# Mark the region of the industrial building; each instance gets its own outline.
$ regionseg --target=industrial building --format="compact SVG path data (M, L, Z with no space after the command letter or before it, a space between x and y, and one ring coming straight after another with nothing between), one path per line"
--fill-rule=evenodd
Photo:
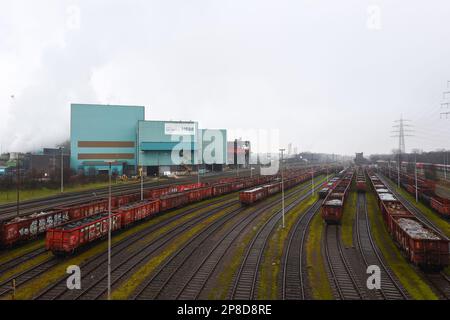
M145 107L141 106L100 105L92 104L71 104L71 154L70 165L73 170L87 174L107 172L110 162L113 172L120 175L124 174L129 175L138 174L138 169L142 167L144 175L150 176L167 174L177 172L190 172L211 161L209 154L213 155L212 163L218 164L216 170L227 162L227 140L226 129L198 129L198 122L192 121L165 121L145 120ZM212 145L214 150L210 152Z

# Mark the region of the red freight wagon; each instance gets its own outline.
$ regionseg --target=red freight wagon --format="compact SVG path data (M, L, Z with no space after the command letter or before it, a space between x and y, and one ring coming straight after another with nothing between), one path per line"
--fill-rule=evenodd
M267 197L267 192L266 188L260 187L249 190L241 191L239 194L239 198L241 203L244 204L251 204Z
M60 226L48 230L46 236L46 249L52 251L55 255L72 253L83 245L94 241L107 235L109 228L109 213L103 213L97 215L81 219L74 222L70 222ZM121 213L115 213L111 215L112 225L111 231L117 230L121 228Z
M21 217L17 217L5 222L0 223L0 244L3 246L10 246L16 243L32 239L43 233L50 228L57 226L69 221L70 219L68 212L64 210L55 209L50 211L31 214L32 215Z
M365 179L361 178L362 177L357 177L356 186L357 191L360 192L365 192L366 190L366 183Z
M120 213L122 217L122 227L127 226L133 223L147 218L155 214L157 214L160 210L160 201L157 199L153 199L151 200L147 200L140 202L135 203L121 207L114 211L114 213Z
M431 199L431 203L430 201L431 207L444 216L449 217L450 215L450 200L434 195Z
M339 196L335 194L330 193L328 197L325 200L322 206L321 215L324 220L329 224L339 224L342 217L343 211L344 197L342 193L339 193Z
M395 239L405 251L410 261L423 268L440 269L448 265L449 253L449 245L448 240L444 239L425 226L414 217L405 218L401 217L393 217L393 234Z
M112 207L115 208L120 207L124 205L138 201L140 201L141 197L141 194L139 193L131 193L129 194L121 195L113 197L112 200Z
M267 195L269 196L273 194L277 193L281 191L281 183L279 182L277 183L275 183L263 186L266 190L267 191Z
M233 191L232 189L232 185L231 183L228 183L224 184L220 184L214 185L212 186L212 190L213 196L217 196L229 193Z
M70 220L75 220L79 219L99 213L104 212L108 210L108 199L103 199L103 200L85 203L72 206L62 207L56 208L68 212Z
M177 191L177 189L172 186L170 187L166 187L154 189L149 190L147 195L149 199L150 198L156 199L159 198L164 195L171 193L176 193Z
M237 191L242 189L245 188L245 184L244 181L236 181L231 183L232 187L233 192L234 191Z
M181 193L176 193L172 194L164 195L160 197L160 210L163 211L179 207L189 203L189 197L187 193L183 192Z
M190 190L186 192L188 195L189 201L190 203L200 201L204 199L210 198L212 195L212 187L203 187L205 188L200 188L192 190Z
M194 189L202 188L208 185L204 183L193 183L191 184L177 185L176 187L177 191L175 192L181 192Z
M392 234L394 229L393 225L394 223L393 219L396 218L412 218L415 216L405 208L400 202L396 200L392 201L388 200L389 201L381 201L381 206L380 206L383 217L387 226L388 231Z

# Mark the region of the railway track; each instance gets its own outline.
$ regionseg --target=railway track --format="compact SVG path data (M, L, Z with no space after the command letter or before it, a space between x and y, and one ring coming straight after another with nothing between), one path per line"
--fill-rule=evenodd
M43 246L39 248L31 251L12 259L0 264L0 274L2 274L18 266L23 263L35 258L40 255L46 252L46 250Z
M16 287L18 287L49 270L51 268L57 265L60 262L54 256L34 266L15 275L0 283L0 297L12 292L12 280L15 280Z
M210 232L203 240L194 239L178 250L172 257L159 267L157 272L142 285L135 293L133 299L197 299L211 275L219 263L221 259L230 247L235 239L240 235L243 230L263 212L272 208L279 204L281 200L275 200L267 204L261 203L256 206L244 209L254 209L251 213L244 216L222 235L218 241L206 241L215 234ZM311 186L307 185L302 187L297 191L292 191L288 196L289 199ZM199 258L203 252L203 258Z
M282 260L283 261L282 284L282 300L305 300L307 296L306 291L306 285L305 281L306 277L306 271L304 267L304 247L307 233L311 220L319 210L323 200L320 200L315 203L302 215L298 218L290 233Z
M358 193L357 204L357 210L355 223L356 225L357 245L365 265L367 267L371 265L375 265L379 267L381 272L381 286L380 290L375 291L375 297L390 300L395 300L410 299L406 291L398 281L390 268L385 264L377 247L373 240L371 233L367 209L366 196L362 193Z
M325 227L325 235L324 239L325 255L328 267L328 271L332 286L335 291L336 298L342 300L358 300L364 297L361 290L358 285L353 272L343 253L339 233L339 225L327 225Z
M194 217L190 220L183 224L176 226L169 231L162 234L152 241L135 249L133 253L130 253L130 247L136 244L159 229L165 227L184 216L213 205L210 203L203 206L190 209L180 215L172 217L139 232L118 242L112 246L112 284L116 283L122 278L125 271L135 266L138 262L146 258L174 238L187 230L197 223L200 223L213 215L239 202L235 200L222 200L215 203L223 202L223 204L202 215ZM51 285L38 294L34 299L42 300L99 298L106 289L106 272L107 252L103 252L93 257L80 266L82 273L82 290L72 291L68 290L65 283L66 277L61 278L59 281Z
M399 193L392 188L392 183L387 179L383 176L379 175L380 179L387 185L389 189L405 207L413 213L415 217L419 220L424 224L433 230L443 238L449 240L440 229L431 221L413 204ZM440 294L442 298L446 299L450 299L450 281L448 276L442 272L432 273L425 272L419 271L428 281L434 288L436 292Z
M48 210L55 207L63 206L75 205L101 199L108 196L108 188L106 187L86 191L82 191L74 193L67 193L40 199L21 201L19 206L20 211L19 216L28 215L37 212ZM144 188L149 189L163 187L167 186L192 182L197 182L197 176L189 176L191 177L180 179L181 181L158 182L160 183L148 182L144 183ZM0 205L0 221L9 219L17 216L16 209L17 211L16 203L5 204ZM132 192L140 192L140 182L112 187L112 195L117 195ZM231 172L214 174L203 176L201 181L206 182L220 178L229 176L235 173ZM243 176L248 175L245 172Z
M450 278L443 272L440 272L436 273L428 273L424 275L427 279L434 287L444 299L449 300L450 300Z
M280 212L277 212L269 218L259 230L252 240L247 249L239 269L234 279L230 294L230 299L243 299L248 300L256 298L256 292L258 281L258 274L259 268L263 254L270 236L281 218ZM309 196L309 194L305 194L305 195L291 203L286 208L286 214ZM314 191L318 191L316 187Z

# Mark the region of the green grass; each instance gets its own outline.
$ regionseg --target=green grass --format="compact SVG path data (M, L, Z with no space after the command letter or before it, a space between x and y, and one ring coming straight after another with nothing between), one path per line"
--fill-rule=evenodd
M356 191L352 190L349 194L347 199L345 202L343 211L342 226L341 238L345 247L353 247L353 228L356 215L357 197L358 195Z
M30 242L10 249L6 249L6 250L1 252L0 257L0 264L2 264L14 259L18 257L36 250L44 246L45 244L45 240L43 239L38 239L40 240L32 241Z
M323 224L324 224L323 220L319 214L316 214L312 220L310 226L305 249L306 249L307 272L310 286L312 290L312 295L313 299L324 300L332 300L334 298L325 267L322 251Z
M371 232L377 245L381 251L385 261L392 270L403 286L414 300L436 300L438 298L419 273L415 269L405 258L401 253L399 249L394 243L387 230L373 192L367 192L367 206L370 222Z
M282 228L280 224L273 233L263 256L263 261L261 262L260 277L258 296L259 299L277 299L279 294L278 289L278 281L280 272L283 249L285 245L291 228L292 228L299 217L305 213L307 208L311 207L318 199L318 195L316 193L314 197L310 197L295 207L291 213L285 217L285 228Z
M61 194L60 188L51 189L47 188L37 188L39 189L20 190L20 201L32 200L56 195ZM85 191L87 190L96 189L108 186L108 182L97 182L95 183L89 183L80 185L68 186L64 188L64 193ZM15 203L17 200L17 196L16 191L14 188L13 190L3 191L0 192L0 204L11 203ZM119 185L132 183L131 182L121 182L113 183L113 185Z

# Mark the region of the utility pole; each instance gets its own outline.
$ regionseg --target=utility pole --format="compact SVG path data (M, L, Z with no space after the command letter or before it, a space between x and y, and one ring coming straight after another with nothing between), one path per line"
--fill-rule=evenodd
M447 150L444 150L444 179L447 180L447 171L448 159L448 155Z
M141 190L141 201L145 200L144 199L143 184L143 168L141 164L139 171L140 173Z
M393 137L398 138L398 143L397 176L397 184L399 188L400 186L400 180L401 158L401 154L406 152L405 151L405 136L413 136L404 133L408 133L413 131L407 128L411 127L410 123L409 125L404 122L409 122L410 120L403 119L402 115L401 114L400 119L393 121L397 124L393 125L394 130L391 132L396 134L390 137Z
M415 171L414 169L415 173L415 188L416 204L418 201L418 191L417 174L417 153L415 153Z
M19 206L20 200L20 155L21 154L17 153L16 166L16 184L17 198L16 209L17 213L16 213L18 218L19 217L20 209L20 204Z
M450 112L448 111L446 112L442 112L440 113L440 117L445 116L446 119L448 119L448 117L450 114ZM443 94L443 98L445 101L446 97L446 96L450 96L450 91L444 91ZM441 107L446 106L448 108L450 106L450 102L443 102L442 104L441 102ZM448 80L447 83L447 88L449 88L450 82L450 80Z
M65 192L64 191L64 174L63 157L63 151L64 147L61 146L60 148L61 152L61 193Z
M107 281L108 281L107 285L108 289L108 300L111 300L111 240L112 226L111 205L111 177L112 161L108 161L109 165L109 183L108 210L108 218L109 222L108 233L108 264L107 268L108 276Z
M279 149L281 153L281 178L282 196L282 226L284 229L285 225L285 215L284 196L284 184L283 165L283 155L285 150L286 149L282 148L280 149Z

